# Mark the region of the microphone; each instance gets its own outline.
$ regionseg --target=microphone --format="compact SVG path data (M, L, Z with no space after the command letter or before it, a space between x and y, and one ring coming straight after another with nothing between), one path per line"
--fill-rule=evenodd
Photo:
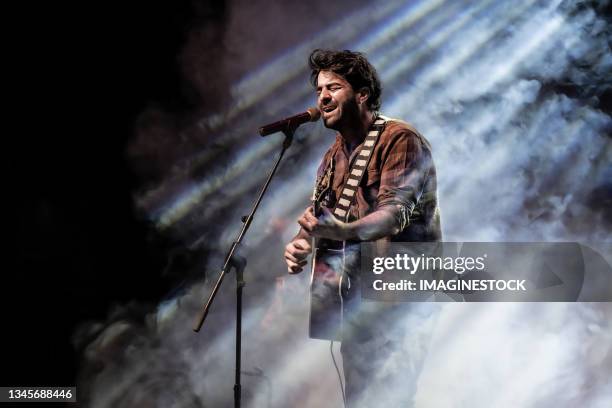
M315 122L320 118L321 114L317 108L312 107L307 109L307 111L298 114L264 126L260 127L259 132L260 136L266 136L273 133L289 130L289 129L293 128L294 130L301 125L307 122Z

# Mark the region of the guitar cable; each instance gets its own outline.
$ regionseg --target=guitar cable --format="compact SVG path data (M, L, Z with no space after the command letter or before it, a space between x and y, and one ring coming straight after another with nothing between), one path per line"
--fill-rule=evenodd
M332 340L330 343L330 352L332 359L333 363L335 367L338 378L339 383L342 396L343 406L346 408L346 400L345 389L339 367L335 359L333 348L334 341ZM344 308L342 290L342 286L344 275L344 273L340 278L338 289L338 293L340 298L340 305L341 303L340 314L341 326L343 326L344 320ZM343 265L345 265L346 258L346 252L345 254L346 246L346 242L343 242ZM350 290L350 277L348 280L348 287Z
M346 408L346 398L345 393L344 386L341 373L340 372L339 367L335 359L333 348L334 341L332 340L330 343L330 352L332 359L333 363L335 367L338 378L339 383L342 396L343 404L344 408Z

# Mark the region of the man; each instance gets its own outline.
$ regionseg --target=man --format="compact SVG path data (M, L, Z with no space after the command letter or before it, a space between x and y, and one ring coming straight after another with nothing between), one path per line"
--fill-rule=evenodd
M333 162L332 191L332 203L337 203L348 178L352 162L363 147L363 142L376 120L385 119L384 129L379 135L360 183L355 193L345 222L326 208L317 218L311 206L299 218L300 231L286 247L284 256L290 273L300 273L307 262L307 256L312 252L311 241L313 237L346 242L377 241L437 241L441 239L440 221L436 193L436 174L429 143L414 128L402 121L386 118L377 113L380 107L381 85L375 69L361 53L346 51L314 50L310 56L311 80L317 91L317 104L326 127L337 131L335 142L325 154L319 169L319 178ZM390 336L392 322L407 310L404 306L374 308L358 301L357 311L345 320L352 329L343 333L341 350L343 359L347 399L350 405L368 406L376 400L379 407L385 390L375 387L389 381L381 374L393 347L401 347L401 338ZM353 299L359 285L352 285ZM351 271L352 275L358 280L358 271ZM411 401L411 394L401 401Z

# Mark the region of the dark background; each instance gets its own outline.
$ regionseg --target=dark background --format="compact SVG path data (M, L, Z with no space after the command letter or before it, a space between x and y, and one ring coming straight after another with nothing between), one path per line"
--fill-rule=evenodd
M7 179L11 188L4 198L9 205L9 262L2 275L2 385L74 385L78 362L71 338L78 323L89 320L103 320L112 304L132 300L153 304L172 288L172 283L162 277L164 244L156 243L145 222L134 215L131 194L138 183L126 159L126 144L133 132L135 116L152 102L169 111L189 112L197 101L181 80L176 58L190 25L217 18L225 10L222 2L200 2L198 11L187 1L156 3L138 0L126 2L90 2L66 5L59 4L30 5L14 14L18 27L14 40L18 90L12 104L19 112L8 119L16 121L16 126L6 137L12 144L3 152L8 161Z

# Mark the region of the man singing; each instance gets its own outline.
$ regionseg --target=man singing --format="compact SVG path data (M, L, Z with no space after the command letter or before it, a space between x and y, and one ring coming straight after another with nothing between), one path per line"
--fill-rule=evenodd
M290 273L294 274L302 271L312 250L312 238L345 244L366 241L438 242L441 238L440 220L436 192L436 174L429 142L411 126L402 121L385 117L379 113L381 92L381 86L376 70L360 52L321 50L317 49L310 54L311 81L316 89L318 106L325 126L336 131L336 140L324 156L318 172L319 181L328 173L330 197L327 207L316 213L311 205L299 219L300 231L286 247L284 255ZM409 406L414 392L414 379L403 378L402 390L392 390L390 396L387 386L400 380L386 378L391 374L402 374L401 370L390 370L388 359L402 347L402 334L411 328L397 330L405 313L409 313L410 305L374 305L360 301L358 267L344 272L343 324L341 349L346 386L346 397L348 406Z

